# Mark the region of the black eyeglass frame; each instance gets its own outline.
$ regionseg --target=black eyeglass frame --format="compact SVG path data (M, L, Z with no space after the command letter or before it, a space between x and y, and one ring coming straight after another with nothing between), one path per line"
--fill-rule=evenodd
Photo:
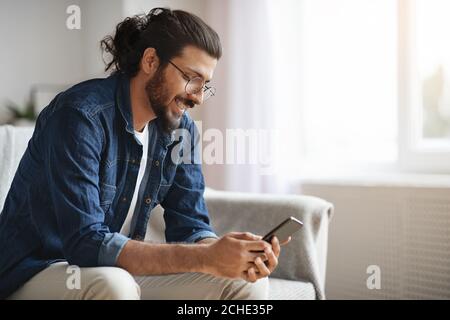
M170 60L168 62L179 71L187 82L185 86L185 92L188 94L196 94L202 90L203 90L204 95L203 100L205 101L211 97L215 95L216 90L215 87L211 86L207 86L202 77L194 77L192 78L187 75L183 70ZM202 86L195 90L188 90L188 84L193 82L192 81L197 79L200 79L202 83Z

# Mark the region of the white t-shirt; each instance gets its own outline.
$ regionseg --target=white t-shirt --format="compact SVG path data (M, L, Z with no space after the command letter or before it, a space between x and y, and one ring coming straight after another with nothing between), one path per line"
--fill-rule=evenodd
M148 144L149 139L148 124L144 128L143 132L139 132L135 130L134 133L136 137L143 147L143 152L140 164L140 166L136 183L133 195L129 209L125 220L120 231L120 233L126 236L130 236L130 232L131 224L136 205L137 200L140 187L145 171L147 162Z

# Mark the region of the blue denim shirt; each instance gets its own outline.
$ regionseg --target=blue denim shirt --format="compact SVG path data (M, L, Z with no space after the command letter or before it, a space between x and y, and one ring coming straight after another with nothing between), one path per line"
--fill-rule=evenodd
M127 76L116 74L104 79L94 79L79 84L58 95L40 114L33 135L21 160L5 202L0 218L0 298L7 297L29 279L55 261L64 260L71 264L83 267L114 266L121 250L129 239L119 233L127 214L134 191L142 155L142 145L135 139L130 102L130 82ZM149 123L149 149L147 166L139 192L135 212L132 220L130 237L137 240L144 239L151 210L159 203L165 210L164 217L166 225L165 235L167 242L195 242L203 238L217 237L210 226L207 209L203 196L205 186L198 157L198 133L192 120L185 112L180 127L182 134L168 134L161 130L158 117ZM191 164L172 160L186 159L186 155L192 160Z

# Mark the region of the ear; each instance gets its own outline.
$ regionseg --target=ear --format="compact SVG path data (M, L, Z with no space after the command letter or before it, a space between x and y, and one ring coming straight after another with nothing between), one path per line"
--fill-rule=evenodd
M146 75L150 75L151 76L155 73L159 66L159 59L156 52L156 49L149 47L144 52L141 61L141 69Z

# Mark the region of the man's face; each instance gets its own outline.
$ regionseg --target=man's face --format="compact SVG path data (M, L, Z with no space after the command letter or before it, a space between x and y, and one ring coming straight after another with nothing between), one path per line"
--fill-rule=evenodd
M181 71L169 63L163 68L159 68L151 79L146 83L146 92L151 106L156 116L162 121L163 127L166 132L170 133L179 127L182 115L187 108L192 108L196 105L200 105L203 101L203 90L195 94L189 94L185 92L186 85L188 80L196 77L201 77L206 83L210 81L217 63L217 60L202 50L192 46L187 46L183 50L180 56L171 59L171 62L181 69Z

